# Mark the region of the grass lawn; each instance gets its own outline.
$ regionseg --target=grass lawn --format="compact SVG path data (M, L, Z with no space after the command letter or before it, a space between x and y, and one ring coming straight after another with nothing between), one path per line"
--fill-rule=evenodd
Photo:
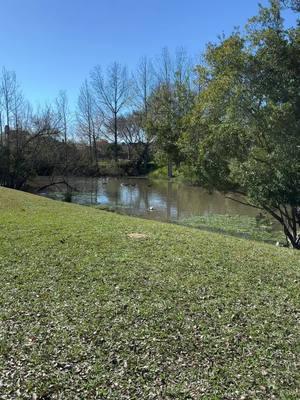
M73 399L164 399L299 399L299 311L300 253L266 244L193 229L134 218L76 205L58 202L28 194L0 188L0 399Z

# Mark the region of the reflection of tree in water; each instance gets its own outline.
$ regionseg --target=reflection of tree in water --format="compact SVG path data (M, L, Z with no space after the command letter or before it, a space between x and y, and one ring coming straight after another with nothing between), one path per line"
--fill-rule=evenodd
M137 188L135 188L136 194L135 200L134 207L135 208L139 210L148 210L150 206L149 201L149 189L146 184L139 184Z
M74 195L74 201L77 202L95 204L101 203L117 207L125 206L131 210L131 213L139 214L144 213L149 216L148 211L150 207L155 208L150 217L158 219L179 219L191 216L214 214L247 215L256 216L257 210L242 205L226 198L223 194L215 192L211 195L204 189L184 184L173 183L168 181L157 181L151 182L146 179L142 179L92 178L71 178L71 185L77 188L79 192ZM64 188L51 188L52 193L54 191L64 190ZM45 183L40 178L40 184Z
M211 194L206 190L199 187L196 187L180 184L177 189L177 213L178 217L186 217L196 215L221 214L240 215L249 215L254 216L258 213L256 210L242 205L226 198L223 194L216 192Z
M91 204L97 204L98 190L98 180L94 180L93 178L92 182L91 193Z
M118 206L127 206L139 213L149 209L154 206L155 212L151 215L163 219L178 219L195 215L222 214L247 214L256 215L256 211L243 206L225 198L223 194L217 193L210 194L205 190L200 188L187 185L174 183L167 181L160 181L149 183L149 180L139 179L118 180L116 179L111 181L106 192L109 203Z
M172 192L172 186L171 182L168 182L167 187L166 205L167 213L167 219L170 220L171 218L171 210Z
M108 203L113 204L116 206L122 205L121 204L121 198L122 188L120 182L114 179L110 179L107 184L108 185L104 186L104 190L108 199Z

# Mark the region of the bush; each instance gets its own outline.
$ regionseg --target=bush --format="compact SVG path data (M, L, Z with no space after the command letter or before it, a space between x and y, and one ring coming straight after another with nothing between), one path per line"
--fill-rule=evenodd
M72 202L72 199L73 195L71 191L68 191L64 193L64 201L70 203Z
M147 166L145 167L144 165L138 166L135 160L119 160L116 162L112 160L108 160L104 161L100 161L98 164L99 168L99 176L136 176L148 172Z

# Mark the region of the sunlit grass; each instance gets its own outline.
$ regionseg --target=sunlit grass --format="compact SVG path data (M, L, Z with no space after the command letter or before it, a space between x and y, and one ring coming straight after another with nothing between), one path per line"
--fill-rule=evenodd
M285 238L281 229L271 220L266 218L258 219L254 217L243 215L232 215L210 214L209 215L197 216L180 220L179 224L200 229L206 229L234 236L238 236L253 240L264 241L274 243L278 241L285 244Z
M64 203L0 188L0 302L1 306L0 345L0 399L235 399L299 399L298 345L299 341L299 277L300 257L298 252L269 245L173 225L138 219L81 206Z

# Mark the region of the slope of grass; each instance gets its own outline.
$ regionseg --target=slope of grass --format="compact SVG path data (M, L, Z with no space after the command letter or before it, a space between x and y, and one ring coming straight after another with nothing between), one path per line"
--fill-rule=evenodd
M178 226L137 219L0 188L0 399L264 399L299 399L299 311L299 281L300 255L295 251Z
M208 215L198 216L182 219L178 222L179 224L200 229L209 229L221 233L228 234L234 236L238 236L253 240L275 243L278 241L285 244L285 238L282 230L277 229L275 230L271 221L266 219L258 220L253 217L245 215L232 215L210 214Z

